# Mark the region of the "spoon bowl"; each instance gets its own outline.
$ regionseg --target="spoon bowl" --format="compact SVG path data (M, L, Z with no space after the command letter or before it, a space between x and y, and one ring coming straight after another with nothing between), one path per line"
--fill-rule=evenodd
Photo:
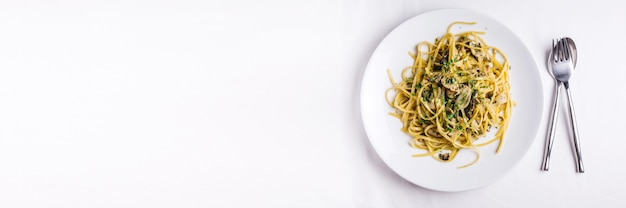
M577 50L576 46L574 42L571 38L567 37L564 38L567 40L567 41L571 51L573 64L575 69L577 62Z

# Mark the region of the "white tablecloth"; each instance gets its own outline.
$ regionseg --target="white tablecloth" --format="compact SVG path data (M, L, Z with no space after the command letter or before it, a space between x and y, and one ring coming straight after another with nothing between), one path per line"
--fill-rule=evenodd
M28 1L0 0L0 207L365 207L618 207L626 204L626 170L622 152L626 145L623 83L625 75L624 60L626 13L622 2L615 1L470 1L360 1L356 0L290 1L286 0L252 1L137 0L123 1ZM360 82L369 57L382 38L401 22L421 13L442 8L463 8L475 10L497 19L514 31L528 47L539 66L544 92L544 117L532 146L523 159L506 175L489 186L468 192L448 193L427 190L407 182L388 168L373 151L362 125L359 108ZM576 42L579 52L577 70L571 81L586 169L584 175L575 172L564 101L557 129L550 171L541 172L540 167L554 86L545 65L551 38L570 35Z

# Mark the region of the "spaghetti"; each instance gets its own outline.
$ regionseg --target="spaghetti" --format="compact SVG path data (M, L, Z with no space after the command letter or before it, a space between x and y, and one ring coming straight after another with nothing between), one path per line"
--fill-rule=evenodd
M401 74L402 80L396 81L388 69L388 75L393 86L386 91L386 100L396 111L389 114L400 119L403 123L402 130L413 138L409 142L413 148L425 150L425 153L412 155L415 157L431 156L435 159L444 162L452 161L461 149L472 149L477 155L474 161L458 168L468 167L479 161L481 155L478 148L498 141L497 154L501 151L509 123L514 102L511 98L509 78L510 63L504 53L497 48L489 45L479 36L485 32L469 31L454 34L450 32L453 26L459 24L476 24L473 22L453 22L448 27L447 32L442 38L436 38L434 43L424 42L419 43L416 48L417 54L409 52L414 61L413 65L403 69ZM476 141L480 138L485 137L492 127L499 128L494 137L483 144ZM396 95L389 95L394 91Z

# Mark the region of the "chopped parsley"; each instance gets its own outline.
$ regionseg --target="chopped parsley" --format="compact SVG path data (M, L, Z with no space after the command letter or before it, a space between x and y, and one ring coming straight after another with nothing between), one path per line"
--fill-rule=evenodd
M451 66L455 65L458 60L457 59L453 59L451 60L450 60L444 63L442 68L443 68L446 73L447 71L447 70L451 68Z

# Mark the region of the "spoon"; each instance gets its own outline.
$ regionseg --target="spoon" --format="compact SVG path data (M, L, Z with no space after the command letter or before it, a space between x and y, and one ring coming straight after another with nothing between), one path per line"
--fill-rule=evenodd
M576 164L576 171L580 173L584 173L584 169L582 160L581 155L581 149L579 143L579 136L574 108L568 80L565 80L563 83L565 87L568 96L570 116L570 120L573 130L575 154ZM577 51L576 46L574 42L571 38L567 37L564 39L567 40L567 47L570 49L572 62L573 62L573 66L570 75L575 70L577 61Z

